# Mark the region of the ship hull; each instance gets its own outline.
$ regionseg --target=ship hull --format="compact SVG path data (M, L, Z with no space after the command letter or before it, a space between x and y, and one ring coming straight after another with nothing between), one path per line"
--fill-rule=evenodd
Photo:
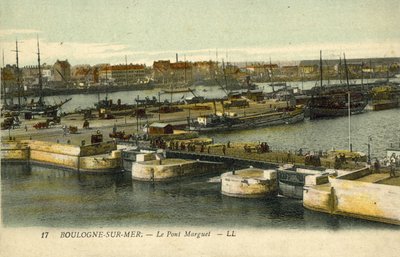
M291 124L303 121L304 119L304 110L300 111L296 111L295 113L283 113L273 114L257 115L239 118L236 123L226 124L224 123L213 126L190 126L190 130L193 131L201 132L205 133L210 132L215 132L237 130L249 129L253 128L266 127L287 124Z
M310 107L309 109L309 113L310 119L329 118L339 117L343 116L347 116L349 113L349 111L347 107L342 108L324 107ZM364 110L367 104L365 103L359 105L355 107L352 107L350 111L351 115L358 114L362 113Z
M389 102L377 103L372 103L371 105L371 109L374 111L386 110L389 109L398 108L399 106L399 102L397 101L393 101Z

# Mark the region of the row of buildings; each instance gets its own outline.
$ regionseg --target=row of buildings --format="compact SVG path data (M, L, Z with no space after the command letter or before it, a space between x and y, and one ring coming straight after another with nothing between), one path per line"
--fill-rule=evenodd
M201 61L197 62L161 60L156 61L149 67L144 64L125 64L115 65L105 64L72 66L67 60L57 60L53 65L43 64L41 68L44 87L65 87L65 85L80 87L105 84L109 85L122 86L147 83L153 81L160 84L181 83L192 83L197 81L221 79L225 76L239 81L250 75L253 81L271 81L305 79L314 79L320 75L320 60L304 60L294 65L281 65L269 63L249 63L226 64L213 61ZM369 76L382 74L386 76L400 73L400 58L375 58L371 59L347 59L348 74L354 79L362 74ZM20 76L17 76L17 70L15 65L6 65L1 72L3 85L15 84L19 78L19 84L26 87L38 85L39 70L37 66L26 66L19 69ZM344 62L340 60L324 60L322 67L324 78L338 78L344 75Z

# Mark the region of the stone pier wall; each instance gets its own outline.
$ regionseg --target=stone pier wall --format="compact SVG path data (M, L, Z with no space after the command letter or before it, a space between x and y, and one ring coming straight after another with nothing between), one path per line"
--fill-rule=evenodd
M40 162L47 163L73 169L78 169L79 166L78 161L78 156L69 155L67 154L57 153L47 152L49 151L36 150L35 148L31 148L30 155L31 160Z
M108 141L110 142L105 142L94 144L82 146L80 146L80 155L81 157L86 156L90 156L108 153L117 149L117 146L115 142L113 141Z
M317 179L313 185L307 185L304 187L303 202L303 206L309 209L328 213L349 216L382 222L400 225L400 213L398 208L400 205L400 187L396 186L353 180L369 174L369 170L364 169L336 178L331 178L328 184L325 179Z
M99 172L109 169L114 170L112 169L117 169L121 166L121 162L120 158L106 157L107 158L99 157L81 157L80 159L80 163L79 167L81 171L88 171Z
M80 171L107 172L113 171L121 167L121 151L117 150L114 142L107 142L103 144L90 145L81 147L72 145L30 140L24 140L20 142L9 142L2 144L1 155L2 160L27 160L35 162L39 162L44 164L53 165L61 167ZM90 156L90 154L103 154L103 156ZM112 151L111 155L105 155L110 151ZM81 157L81 152L85 156Z
M9 142L3 143L2 141L1 148L1 159L4 160L28 160L30 155L30 150L28 145L24 143L16 142Z
M259 176L246 176L246 171L248 170L254 173L255 169L248 169L239 171L235 174L228 172L221 175L221 193L228 196L247 198L263 198L276 196L278 193L277 172L274 170L258 171L262 174Z
M363 182L338 179L333 179L331 182L335 198L335 202L333 211L334 213L343 214L351 216L362 217L374 220L400 224L400 213L399 209L400 203L400 186L395 186L387 185Z
M132 170L132 178L136 180L153 181L164 181L177 179L185 177L193 176L197 176L209 173L215 173L222 172L224 168L224 165L220 163L198 161L194 161L178 159L167 159L163 160L155 160L140 162L133 163Z

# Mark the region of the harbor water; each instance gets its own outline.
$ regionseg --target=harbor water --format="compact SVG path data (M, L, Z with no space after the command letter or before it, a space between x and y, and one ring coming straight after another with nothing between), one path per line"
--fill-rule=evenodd
M292 151L302 149L303 153L334 150L345 150L349 149L349 122L348 117L333 118L335 119L306 120L297 124L278 126L248 130L208 134L211 137L217 142L227 143L228 141L235 142L267 142L272 150L279 150ZM353 151L358 151L368 154L368 144L370 144L370 152L371 158L383 158L386 154L386 149L390 147L390 144L400 145L400 108L381 111L367 111L361 114L351 116L350 127L350 140Z
M220 192L220 184L209 182L209 176L166 183L151 183L132 181L130 173L96 176L79 174L69 171L33 165L2 163L1 172L1 182L2 224L7 227L45 226L50 227L91 227L118 226L122 227L143 226L189 226L261 228L316 229L342 229L365 228L396 229L390 225L314 212L304 209L301 201L280 197L268 200L258 199L241 199L222 196ZM267 142L273 150L297 150L301 148L303 152L336 149L347 149L349 144L348 117L341 118L306 121L297 124L247 130L209 134L216 142ZM400 109L393 109L376 112L371 111L351 117L351 142L354 150L367 153L367 143L371 144L371 157L383 157L390 143L400 143ZM73 99L62 108L65 112L92 107L99 97L104 99L104 95L72 95ZM114 100L121 99L123 103L133 103L138 94L141 99L158 95L159 90L108 93L108 98ZM195 90L201 95L217 97L223 96L224 92L216 87L199 87ZM183 99L191 93L173 94L173 100ZM160 95L161 100L170 100L171 94ZM315 82L308 82L307 87L314 86ZM70 96L59 96L51 98L64 98Z
M301 200L296 200L280 197L268 200L264 199L243 199L224 196L220 194L220 184L210 182L210 177L202 177L167 183L151 183L132 181L130 173L98 176L92 175L80 175L73 172L38 166L22 164L3 164L1 169L2 221L3 225L7 227L62 227L81 228L120 227L125 228L142 226L157 227L185 226L192 227L208 227L238 229L242 228L289 229L327 229L331 230L346 229L398 229L390 225L314 212L304 209Z

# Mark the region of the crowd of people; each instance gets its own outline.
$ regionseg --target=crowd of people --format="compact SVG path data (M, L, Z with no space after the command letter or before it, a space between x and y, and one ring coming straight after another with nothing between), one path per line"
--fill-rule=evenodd
M390 175L391 177L395 177L396 175L395 171L399 166L400 168L400 155L396 155L394 152L390 157L388 156L387 156L381 160L376 159L374 165L375 171L379 172L380 168L381 167L385 167L389 168Z

